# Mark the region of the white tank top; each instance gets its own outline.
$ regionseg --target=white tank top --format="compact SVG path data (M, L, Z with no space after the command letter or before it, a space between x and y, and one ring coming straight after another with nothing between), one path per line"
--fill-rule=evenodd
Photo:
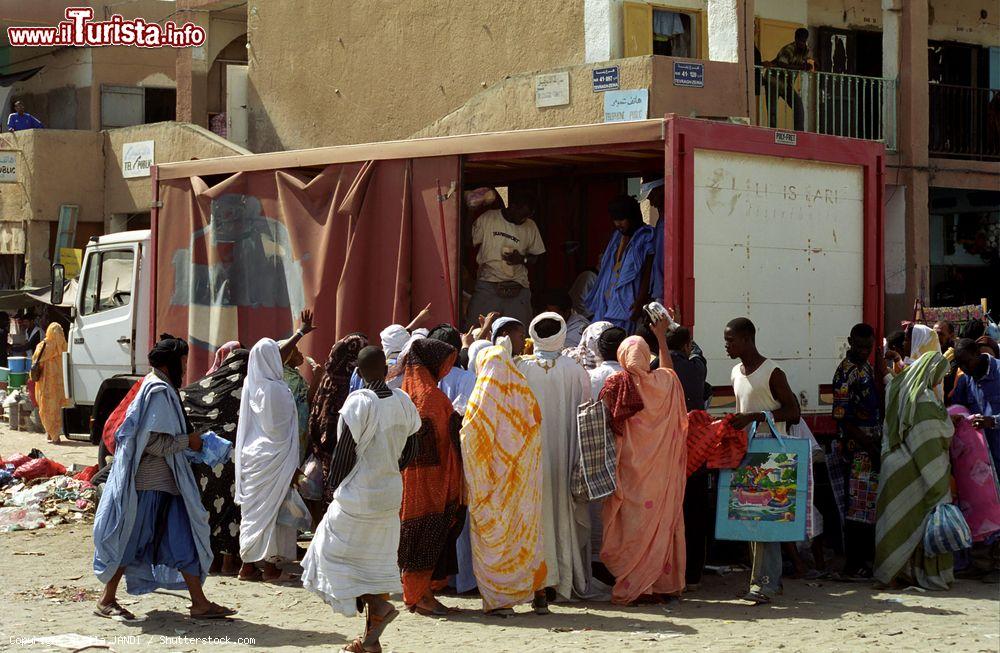
M780 403L773 395L770 388L770 379L773 372L779 368L771 359L765 359L758 369L749 375L743 373L741 363L737 363L733 369L731 376L736 401L737 411L741 413L748 413L768 411L773 411L781 407ZM764 424L759 424L757 433L761 436L769 435L770 429ZM786 423L782 422L776 422L776 427L783 436L787 433Z

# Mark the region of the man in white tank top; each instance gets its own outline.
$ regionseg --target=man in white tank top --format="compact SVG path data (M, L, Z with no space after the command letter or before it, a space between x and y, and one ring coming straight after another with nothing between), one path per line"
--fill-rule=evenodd
M737 428L747 428L751 424L765 421L764 411L771 412L780 433L787 434L787 425L798 423L800 416L799 404L789 385L785 374L774 362L764 357L757 349L755 341L756 328L748 318L737 318L727 325L724 334L726 351L730 358L741 361L733 369L731 376L736 402L736 414L733 423ZM767 604L781 589L782 559L780 542L751 542L752 566L750 590L744 599L756 604ZM764 431L770 430L765 426Z

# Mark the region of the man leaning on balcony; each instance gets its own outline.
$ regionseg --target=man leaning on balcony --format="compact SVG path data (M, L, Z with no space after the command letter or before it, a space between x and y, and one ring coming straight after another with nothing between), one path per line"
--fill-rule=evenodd
M767 71L767 97L770 121L768 126L777 127L777 97L783 98L793 111L794 129L801 132L804 128L804 108L801 96L795 89L797 74L780 71ZM795 71L811 71L814 65L809 57L810 52L808 44L809 31L805 28L798 28L795 32L794 41L781 48L773 61L763 63L764 67Z

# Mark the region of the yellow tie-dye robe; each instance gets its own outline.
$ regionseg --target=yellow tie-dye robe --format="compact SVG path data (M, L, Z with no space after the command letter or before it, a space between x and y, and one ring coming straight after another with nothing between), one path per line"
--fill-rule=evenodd
M485 611L508 608L531 599L535 591L543 587L546 575L541 528L542 508L542 446L540 435L541 414L536 399L512 359L508 343L502 342L483 351L479 358L479 375L465 414L461 437L474 572Z
M41 365L41 375L34 388L35 397L43 427L50 441L58 440L62 432L62 408L67 405L63 382L63 369L62 356L67 347L62 327L56 323L52 323L47 327L45 340L37 345L32 362L33 366Z

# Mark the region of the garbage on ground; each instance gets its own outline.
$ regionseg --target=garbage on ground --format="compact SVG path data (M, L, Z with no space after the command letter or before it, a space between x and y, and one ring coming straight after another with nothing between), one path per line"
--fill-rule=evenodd
M14 530L30 530L58 524L77 522L92 517L96 510L97 497L95 488L89 482L74 479L67 476L56 476L46 480L38 480L15 484L0 492L0 532L8 532Z
M30 461L16 468L13 474L14 477L25 481L41 478L49 478L55 476L66 474L66 468L62 464L47 458L39 458Z
M47 585L42 588L18 592L14 595L24 598L39 599L61 602L84 602L95 601L101 596L101 591L99 590L73 586Z

